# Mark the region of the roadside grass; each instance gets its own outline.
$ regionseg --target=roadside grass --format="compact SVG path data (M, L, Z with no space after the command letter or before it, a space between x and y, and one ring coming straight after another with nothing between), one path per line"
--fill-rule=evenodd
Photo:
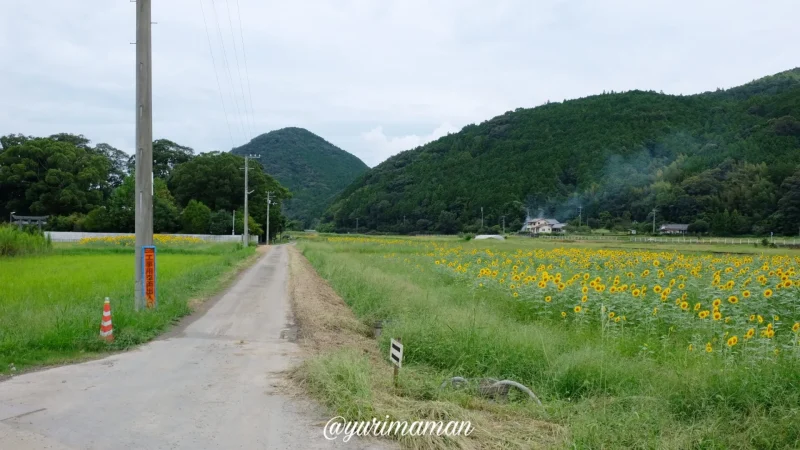
M469 437L423 436L392 435L403 447L415 449L451 449L554 448L563 446L566 434L564 427L536 419L540 412L526 410L524 403L503 404L475 397L471 390L440 390L439 385L445 374L421 365L402 370L398 390L393 387L391 366L387 364L372 335L371 327L359 321L348 307L319 276L307 261L295 249L290 249L291 275L290 289L295 319L299 326L301 344L313 355L292 371L292 377L336 414L351 420L417 420L432 421L469 420L475 429Z
M437 389L442 380L454 376L512 379L530 387L545 403L543 409L526 400L492 405L511 424L524 420L550 422L566 427L569 438L565 446L580 448L797 448L800 443L800 363L793 357L733 360L717 353L704 358L690 357L683 347L677 348L668 336L655 338L630 332L626 334L606 334L598 329L570 327L547 321L532 320L521 314L516 302L494 290L476 291L437 271L419 270L397 258L384 258L387 253L412 256L416 249L406 245L364 243L333 244L318 240L304 240L298 246L321 276L334 288L364 324L388 319L379 342L381 355L387 354L390 337L402 337L405 349L400 392L394 393L390 383L388 364L372 361L352 351L319 357L305 367L310 390L347 419L372 418L383 397L424 400L455 421L441 401L471 411L485 409L486 402L464 392ZM515 247L516 241L486 244L502 249ZM378 375L380 383L366 383Z
M40 233L32 233L19 230L18 227L7 225L0 225L0 258L45 253L49 252L52 248L52 243L49 238Z
M181 317L191 312L188 301L209 295L219 288L233 270L253 255L253 248L244 249L236 245L219 244L208 246L169 248L159 248L157 259L157 280L158 308L136 313L133 306L133 248L59 246L51 255L8 258L0 258L0 373L9 373L11 363L18 370L33 366L54 364L92 356L102 352L125 349L152 339ZM115 340L111 345L98 338L104 297L110 297Z

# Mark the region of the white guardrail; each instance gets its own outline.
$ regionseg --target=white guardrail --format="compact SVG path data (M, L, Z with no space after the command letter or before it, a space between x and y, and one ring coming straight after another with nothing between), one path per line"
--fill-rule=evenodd
M764 238L708 238L686 237L629 236L579 235L562 235L539 235L538 238L554 240L579 240L598 241L603 240L632 242L653 243L678 243L711 244L746 245L761 244ZM800 239L796 238L789 239L783 238L766 238L769 243L773 243L778 246L796 245L800 245Z
M85 232L56 232L50 231L45 233L54 242L77 242L84 238L102 238L109 237L132 236L134 233L107 233ZM196 234L172 234L172 236L183 237L189 237L198 238L210 242L242 242L242 235L218 235ZM258 243L258 236L250 235L250 243Z

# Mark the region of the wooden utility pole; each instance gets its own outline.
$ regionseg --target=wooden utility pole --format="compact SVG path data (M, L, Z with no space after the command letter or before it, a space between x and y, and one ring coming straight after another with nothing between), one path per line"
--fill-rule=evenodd
M151 35L151 0L137 0L136 5L136 122L135 200L135 310L142 310L145 306L143 291L143 246L153 246L153 186L152 135L152 58Z

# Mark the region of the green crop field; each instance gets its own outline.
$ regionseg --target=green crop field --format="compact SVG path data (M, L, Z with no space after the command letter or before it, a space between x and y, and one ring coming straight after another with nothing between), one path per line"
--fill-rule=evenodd
M566 430L560 443L569 448L800 448L800 349L798 338L800 331L800 252L738 247L735 254L712 253L723 249L686 246L684 251L659 246L648 249L620 245L541 243L526 240L465 242L451 239L340 237L322 235L301 240L298 247L364 323L387 320L379 344L386 354L390 337L401 337L405 347L400 392L401 398L433 402L428 410L412 409L402 413L440 418L490 407L471 394L438 387L448 377L511 379L529 386L544 402L543 408L517 397L503 406L516 426L506 442L518 443L538 433L525 422L553 424ZM339 355L323 355L308 366L307 380L312 391L340 413L354 419L396 414L400 400L387 402L374 380L379 372L365 357L344 349Z
M231 244L197 244L160 247L157 262L158 309L136 313L133 306L134 253L131 247L92 245L59 245L49 254L0 258L0 374L8 372L12 366L21 369L31 366L64 362L105 351L122 349L151 339L180 317L191 312L187 302L192 299L209 295L241 262L254 253L253 248L243 249ZM111 301L115 340L112 345L98 339L104 297Z

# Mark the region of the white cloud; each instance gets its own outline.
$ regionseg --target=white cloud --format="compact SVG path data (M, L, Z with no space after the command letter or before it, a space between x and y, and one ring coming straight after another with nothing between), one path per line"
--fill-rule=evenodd
M385 134L382 126L378 126L367 132L361 133L361 138L366 144L368 150L357 155L368 165L372 167L383 161L389 157L402 151L412 149L438 139L450 133L456 133L460 129L448 123L443 123L427 135L421 136L415 134L400 136L388 136Z
M316 0L215 0L181 0L153 1L154 134L205 151L241 145L252 135L287 126L304 127L374 165L386 157L430 139L425 133L444 124L459 128L514 109L612 90L649 89L671 93L693 93L738 85L797 65L795 42L800 41L800 1L774 0L768 6L749 0L612 0L601 2L586 0L435 0ZM5 1L0 19L0 133L50 134L60 132L82 133L96 142L109 142L131 152L134 132L135 2L102 0ZM223 112L199 2L205 9L217 71L227 114ZM252 115L245 111L241 85L247 73L252 95ZM247 72L240 42L236 4L241 5Z

